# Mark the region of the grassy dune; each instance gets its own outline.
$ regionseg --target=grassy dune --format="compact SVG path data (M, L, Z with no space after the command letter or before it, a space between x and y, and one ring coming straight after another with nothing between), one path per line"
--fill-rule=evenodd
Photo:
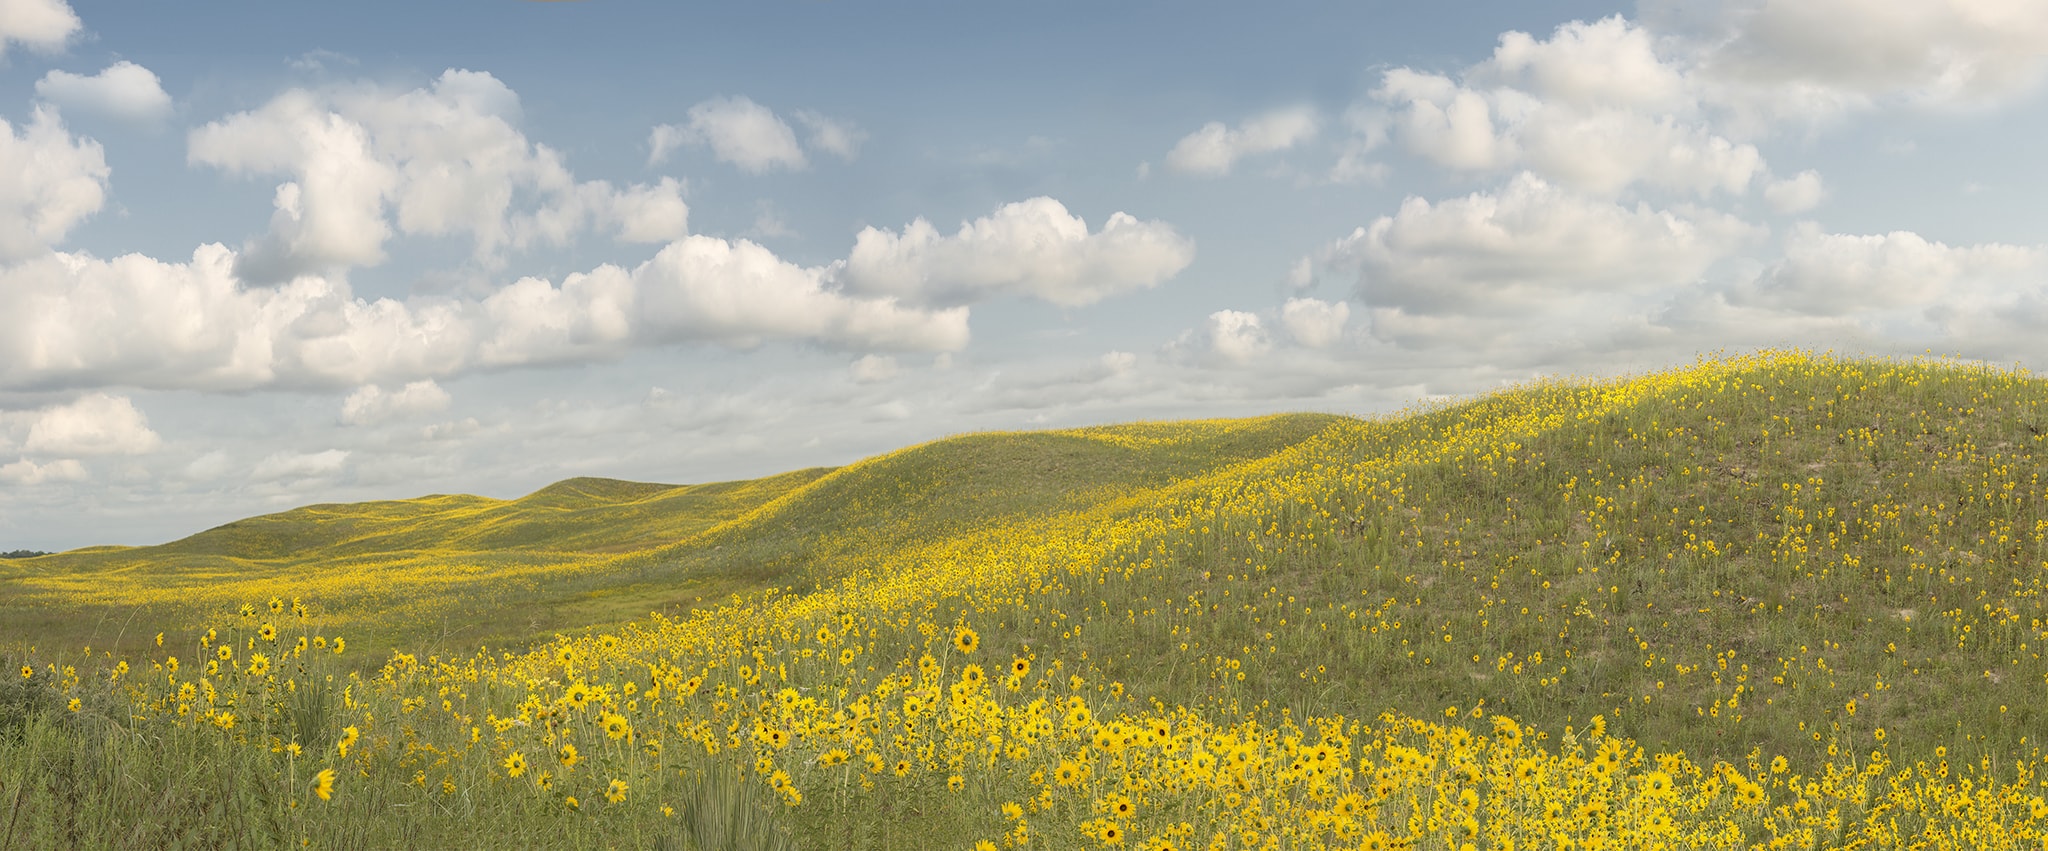
M1386 418L1297 416L950 438L833 470L693 489L574 479L510 504L459 496L308 509L244 521L160 548L85 551L0 564L5 622L44 606L126 629L114 651L20 631L0 705L0 837L59 845L175 845L929 848L2043 848L2048 816L2040 775L2048 689L2048 484L2042 481L2048 385L2023 373L1940 362L1879 362L1768 352L1613 382L1546 382ZM461 644L436 620L460 613L489 625Z

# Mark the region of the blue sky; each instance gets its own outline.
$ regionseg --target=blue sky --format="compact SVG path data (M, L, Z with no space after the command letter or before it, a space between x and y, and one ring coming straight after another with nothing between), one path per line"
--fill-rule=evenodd
M776 3L497 2L70 6L56 0L0 0L0 550L160 542L239 517L310 503L463 492L510 498L575 474L690 484L829 465L957 432L1306 410L1371 414L1547 375L1608 375L1685 363L1704 353L1790 345L1872 354L1941 353L2038 368L2048 351L2048 176L2033 149L2048 133L2048 8L2027 0L1646 0L1640 3Z

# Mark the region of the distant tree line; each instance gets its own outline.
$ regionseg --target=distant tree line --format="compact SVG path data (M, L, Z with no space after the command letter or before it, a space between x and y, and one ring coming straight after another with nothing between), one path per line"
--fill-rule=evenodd
M27 558L52 554L48 552L29 550L15 550L2 553L0 553L0 558L10 559Z

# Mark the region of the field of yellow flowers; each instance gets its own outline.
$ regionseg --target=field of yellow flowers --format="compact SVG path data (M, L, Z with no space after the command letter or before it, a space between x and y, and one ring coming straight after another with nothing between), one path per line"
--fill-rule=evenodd
M635 530L636 548L606 552L597 528L521 533L499 554L514 591L493 589L487 548L449 565L444 537L377 550L371 530L328 535L320 559L289 562L231 551L144 572L147 553L127 551L122 590L93 584L107 564L34 559L6 577L9 597L131 612L132 624L98 648L11 633L0 700L0 847L492 847L1010 849L2048 848L2043 695L2048 695L2048 482L2041 481L2048 385L2020 371L1942 361L1857 360L1767 351L1624 380L1548 381L1379 419L1284 417L961 437L711 500L698 524L664 539L635 504L669 491L627 489L575 504ZM430 650L435 612L529 608L563 585L645 602L670 584L732 593L538 640L511 630L482 650ZM351 568L415 583L407 600L351 586ZM349 635L386 623L377 644Z

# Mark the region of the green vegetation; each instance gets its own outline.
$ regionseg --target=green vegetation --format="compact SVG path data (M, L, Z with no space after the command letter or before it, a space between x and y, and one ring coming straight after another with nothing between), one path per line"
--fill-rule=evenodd
M47 638L0 659L23 673L0 697L0 821L13 806L27 835L77 845L118 844L119 816L192 797L218 805L148 838L217 847L304 837L317 845L488 844L688 848L731 842L837 848L1318 848L1601 847L2042 847L2048 812L2040 787L2048 631L2048 384L2020 372L1946 363L1860 361L1773 352L1620 381L1539 384L1370 421L1311 415L950 438L831 470L693 489L576 479L509 503L463 496L311 508L237 523L159 548L86 550L0 567L6 623L53 603L99 619L97 648ZM436 616L476 611L490 649L442 640ZM405 602L326 577L347 570L405 586ZM207 589L210 612L162 607L150 595ZM308 777L339 768L331 801L306 792ZM348 656L323 649L336 632L351 635Z

